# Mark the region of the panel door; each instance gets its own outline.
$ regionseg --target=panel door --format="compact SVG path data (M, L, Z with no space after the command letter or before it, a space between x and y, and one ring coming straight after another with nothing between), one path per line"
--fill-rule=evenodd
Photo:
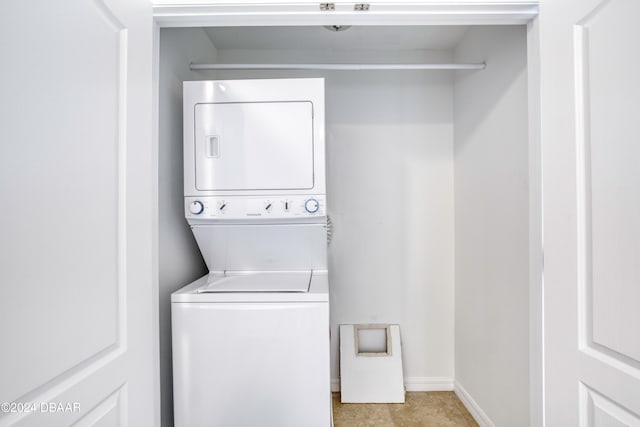
M637 104L640 97L640 51L638 47L640 4L637 0L547 0L542 2L540 21L541 47L541 87L543 166L545 273L544 319L545 323L545 401L547 426L640 426L640 109Z
M0 332L2 339L0 354L0 425L38 426L99 425L151 426L157 424L157 396L153 386L156 366L153 349L152 234L151 65L152 44L151 11L147 0L38 0L2 2L0 89L0 193L2 204L0 211Z

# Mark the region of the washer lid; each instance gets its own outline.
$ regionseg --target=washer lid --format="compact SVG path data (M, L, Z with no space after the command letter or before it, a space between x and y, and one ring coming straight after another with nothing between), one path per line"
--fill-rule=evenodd
M207 279L207 285L198 289L197 293L213 293L260 292L308 292L311 283L312 271L258 272L246 271L244 272L230 272L222 273L218 272L210 273Z

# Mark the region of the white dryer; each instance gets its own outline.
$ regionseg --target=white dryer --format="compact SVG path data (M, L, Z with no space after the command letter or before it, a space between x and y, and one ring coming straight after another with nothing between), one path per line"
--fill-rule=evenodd
M322 79L275 79L190 82L184 82L184 131L185 213L210 273L172 294L174 418L176 427L219 426L331 426L331 406L329 360L329 296L327 276L327 249L324 132L324 83Z

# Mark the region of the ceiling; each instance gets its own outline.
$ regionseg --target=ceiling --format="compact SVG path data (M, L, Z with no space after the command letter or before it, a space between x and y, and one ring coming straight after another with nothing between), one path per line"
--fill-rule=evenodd
M360 26L337 32L319 26L293 27L213 27L205 29L217 49L330 49L334 50L359 49L432 49L436 50L451 49L460 41L468 27L460 26Z

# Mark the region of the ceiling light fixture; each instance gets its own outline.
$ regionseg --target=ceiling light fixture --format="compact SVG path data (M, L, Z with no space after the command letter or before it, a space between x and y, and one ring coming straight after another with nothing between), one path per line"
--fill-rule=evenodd
M330 31L335 32L339 32L347 30L352 27L349 25L330 25L328 26L324 26L324 28Z

